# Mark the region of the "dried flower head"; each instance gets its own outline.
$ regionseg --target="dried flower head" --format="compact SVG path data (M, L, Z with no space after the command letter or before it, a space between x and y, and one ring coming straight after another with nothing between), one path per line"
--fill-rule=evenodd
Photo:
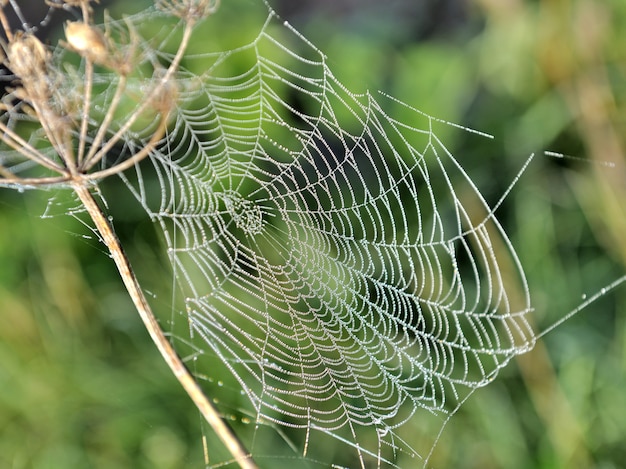
M45 74L50 55L47 50L38 38L31 34L17 34L9 44L7 52L8 66L14 73L24 81L35 79Z
M190 23L196 22L209 16L215 12L219 6L220 0L158 0L156 3L157 8L180 18Z
M25 101L32 103L40 103L48 101L51 95L50 74L49 67L50 53L38 38L31 34L18 32L9 43L7 50L6 66L19 78L22 86L15 91L15 96Z
M68 44L74 51L86 58L96 63L103 64L107 63L109 57L109 53L106 40L104 34L97 28L89 24L79 21L65 23L65 33Z

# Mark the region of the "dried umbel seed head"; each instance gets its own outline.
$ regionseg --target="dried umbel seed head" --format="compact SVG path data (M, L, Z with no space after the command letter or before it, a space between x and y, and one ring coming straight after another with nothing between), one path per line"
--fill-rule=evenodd
M8 67L25 82L33 80L39 80L46 75L47 64L51 56L40 40L31 34L21 34L16 36L10 43L7 51Z
M84 57L96 63L103 64L107 62L109 58L109 53L106 40L102 32L93 26L83 22L78 21L65 23L65 33L68 44L72 49Z
M19 79L22 85L13 91L14 98L24 101L26 106L22 108L25 112L33 115L42 125L50 141L59 142L64 141L64 135L69 129L61 101L57 100L58 95L56 91L56 70L50 60L51 54L40 41L33 34L20 32L12 38L7 48L7 57L6 64Z
M176 16L188 22L195 22L207 17L214 13L218 8L220 0L158 0L156 4L157 8Z

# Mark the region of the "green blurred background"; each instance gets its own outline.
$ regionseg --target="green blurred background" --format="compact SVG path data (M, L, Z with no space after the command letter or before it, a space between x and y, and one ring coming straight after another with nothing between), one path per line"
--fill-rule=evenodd
M497 213L517 249L528 276L538 331L545 329L603 287L623 275L626 262L626 3L622 0L522 0L410 1L337 0L298 2L284 0L271 5L326 54L332 70L351 90L380 89L432 115L492 134L495 140L474 138L462 132L452 132L447 143L491 204L498 201L532 153L535 157ZM201 419L163 363L142 326L104 249L77 220L61 214L72 206L60 197L51 217L42 218L53 192L0 190L0 468L202 468ZM626 465L626 288L616 288L546 336L532 352L514 361L493 384L475 393L450 422L432 459L436 468L618 468ZM141 271L152 272L151 288L158 292L156 302L167 301L171 284L157 285L166 260L154 258L150 222L133 220L131 214L117 226L131 258L142 259ZM262 22L266 11L260 2L238 2L240 10L228 12L230 0L222 0L223 36L250 35ZM109 5L114 17L128 10L128 2ZM563 159L543 155L544 149L575 156Z

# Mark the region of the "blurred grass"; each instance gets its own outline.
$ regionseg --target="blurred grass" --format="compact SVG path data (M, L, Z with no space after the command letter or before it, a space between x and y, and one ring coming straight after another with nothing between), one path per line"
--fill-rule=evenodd
M476 0L468 4L462 18L418 34L383 23L390 18L362 8L330 21L321 7L291 21L327 55L332 71L355 92L379 88L432 115L494 134L494 142L452 131L446 141L492 204L497 201L531 153L537 155L498 213L526 269L536 314L536 329L542 330L623 273L626 262L626 162L624 152L626 121L626 3L620 0L499 1ZM0 318L0 467L16 468L117 467L173 468L202 466L200 419L159 358L136 317L112 264L97 242L83 238L88 230L69 217L40 218L50 193L28 192L23 195L4 190L0 194ZM626 461L626 292L622 288L612 291L547 336L534 351L504 370L498 381L477 392L453 418L432 458L434 468L618 468ZM143 260L140 269L158 278L160 260L150 258L150 234L140 234L131 220L120 227L130 255ZM558 159L542 155L544 149L575 155L578 159ZM233 33L251 21L242 19L224 27ZM418 436L420 422L411 422Z
M97 244L84 238L89 233L70 217L39 218L46 206L46 194L35 192L22 195L3 193L0 257L3 266L0 290L0 308L4 325L0 333L0 467L13 468L135 467L158 468L198 467L201 461L200 441L196 434L200 424L182 396L177 383L157 355L118 282L117 275L108 258Z

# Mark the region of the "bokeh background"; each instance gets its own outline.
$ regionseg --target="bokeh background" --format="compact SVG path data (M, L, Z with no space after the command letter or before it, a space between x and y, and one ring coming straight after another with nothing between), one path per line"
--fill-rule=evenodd
M305 1L276 0L269 3L327 55L332 70L353 92L380 89L436 117L493 134L494 140L478 139L463 132L451 132L447 144L492 204L500 200L532 153L536 154L498 212L527 272L535 312L534 323L540 332L626 272L626 2L619 0L425 0L309 0ZM0 468L202 468L201 419L160 358L142 326L108 256L80 222L62 214L73 207L53 192L1 190L0 198ZM620 468L626 459L626 286L607 293L543 338L534 351L517 359L491 385L476 392L447 426L432 460L433 468ZM131 258L140 260L139 270L151 276L155 304L168 301L170 288L165 260L155 258L153 228L135 212L115 221ZM261 2L250 0L248 9L228 12L230 0L222 0L227 34L237 37L262 24L266 11ZM143 7L144 1L107 3L113 17ZM543 154L547 150L572 155L561 158Z

